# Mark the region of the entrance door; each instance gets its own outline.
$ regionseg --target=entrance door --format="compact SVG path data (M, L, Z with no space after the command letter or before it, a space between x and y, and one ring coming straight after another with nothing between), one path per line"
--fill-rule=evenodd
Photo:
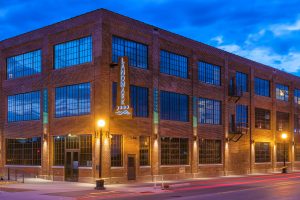
M66 181L70 181L74 182L78 181L78 174L79 156L79 151L66 151L65 157L66 155L65 164L65 179Z
M128 166L127 172L128 176L128 180L136 180L136 166L135 159L135 155L128 155L128 162L127 166Z

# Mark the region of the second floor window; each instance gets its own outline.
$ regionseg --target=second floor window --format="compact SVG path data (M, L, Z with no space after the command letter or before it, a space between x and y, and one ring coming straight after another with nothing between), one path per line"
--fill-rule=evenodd
M288 86L280 84L276 84L276 99L284 101L288 101L289 95L289 91L287 90L289 90Z
M199 123L204 124L221 124L221 101L203 98L199 98L198 107L199 105Z
M37 50L35 51L34 51L19 55L7 58L7 79L13 79L21 77L28 76L35 74L37 74L41 72L41 62L42 64L41 57L41 50Z
M270 82L271 81L258 78L255 78L255 94L258 95L263 96L270 97Z
M242 91L243 92L248 92L248 75L244 73L240 72L237 71L236 74L236 85L237 89Z
M55 45L54 48L54 69L58 69L72 66L90 62L92 61L92 38L93 37L90 36L75 40Z
M243 127L248 127L248 106L244 105L242 105L238 104L237 106L236 104L236 125L240 127L240 126Z
M259 108L255 108L255 127L261 129L270 129L270 118L271 120L270 110L263 109Z
M219 66L216 66L208 63L202 62L198 62L198 79L202 82L209 84L216 85L221 85L221 70Z
M279 131L289 131L289 113L286 113L277 111L276 116L276 130Z
M34 92L26 93L14 95L12 96L8 96L8 122L21 121L35 120L39 120L40 118L40 94L39 90Z
M189 115L188 108L189 110L189 105L188 101L189 99L188 95L181 94L170 92L165 91L161 91L160 94L160 115L161 119L167 120L184 121L186 122L189 121Z
M61 87L59 87L55 89L55 116L58 117L65 117L72 116L85 115L90 113L90 102L91 96L90 98L91 93L90 88L90 83L83 83L81 84L73 85Z
M163 50L161 50L160 53L160 72L163 73L179 77L184 78L188 78L188 61L187 57L176 54Z
M295 89L294 92L294 103L300 105L300 90L299 89Z
M118 62L118 58L122 56L127 56L128 58L129 66L141 68L146 69L148 68L148 46L145 45L140 43L128 40L115 36L113 36L112 41L112 61L116 63Z

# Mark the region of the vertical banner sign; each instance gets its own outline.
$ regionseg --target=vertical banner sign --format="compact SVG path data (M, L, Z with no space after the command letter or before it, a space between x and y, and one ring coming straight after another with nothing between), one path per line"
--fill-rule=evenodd
M193 97L193 127L196 128L197 128L197 123L198 125L197 120L197 116L198 114L197 109L198 111L197 106L197 97Z
M43 92L43 122L44 126L46 124L48 124L48 93L47 89L44 89Z
M129 75L128 58L124 56L125 57L119 57L118 65L119 67L119 79L117 87L117 98L116 107L114 112L114 116L117 118L130 119L132 118L132 109L130 106L130 98L129 91L130 93L129 80Z
M153 122L154 124L158 124L158 119L159 121L158 116L158 89L156 88L154 88L153 95Z

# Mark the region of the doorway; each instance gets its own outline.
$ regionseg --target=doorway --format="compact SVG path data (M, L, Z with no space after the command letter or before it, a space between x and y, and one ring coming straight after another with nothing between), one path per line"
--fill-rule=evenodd
M66 150L65 155L66 159L65 160L65 181L77 182L78 180L78 175L79 169L78 171L79 163L79 150Z
M128 168L127 170L128 180L136 180L136 164L135 155L128 155L128 159L127 168Z

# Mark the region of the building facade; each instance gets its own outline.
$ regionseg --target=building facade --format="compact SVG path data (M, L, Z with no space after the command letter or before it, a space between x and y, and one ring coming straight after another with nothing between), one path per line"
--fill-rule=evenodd
M128 180L152 180L156 178L172 179L280 171L285 158L290 171L300 167L300 78L284 72L146 24L106 10L101 9L5 40L0 42L1 91L0 145L0 176L16 173L56 180L91 182L100 177L109 182L124 182ZM114 117L114 110L118 102L119 70L118 59L123 56L128 57L130 103L133 115L132 120ZM100 119L105 121L104 127L98 127L97 123ZM285 141L280 137L284 131L288 136Z

